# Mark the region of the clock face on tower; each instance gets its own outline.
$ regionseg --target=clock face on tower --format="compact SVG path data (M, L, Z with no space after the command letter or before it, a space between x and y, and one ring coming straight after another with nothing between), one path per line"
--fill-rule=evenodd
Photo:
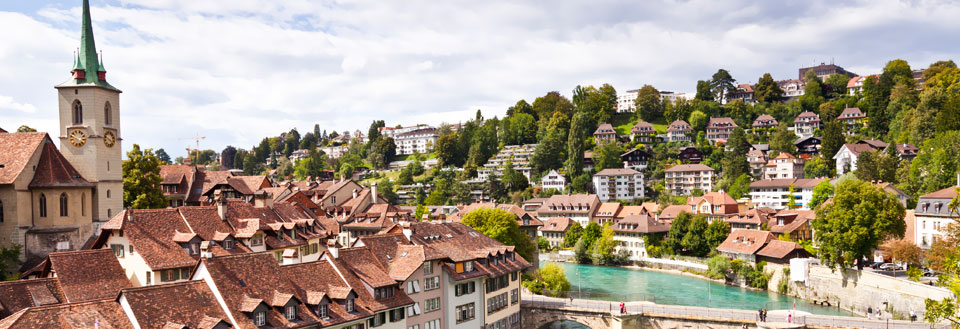
M107 131L104 133L104 137L103 139L104 143L107 147L111 147L115 145L116 139L115 134L111 131Z
M69 134L69 140L71 144L75 147L80 147L84 145L86 141L87 137L86 133L79 129L74 129Z

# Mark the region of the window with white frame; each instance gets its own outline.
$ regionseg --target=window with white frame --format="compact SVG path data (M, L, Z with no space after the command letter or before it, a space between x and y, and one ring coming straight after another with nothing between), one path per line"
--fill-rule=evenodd
M425 300L424 305L424 312L430 312L435 311L440 309L440 297L437 297Z
M440 323L440 319L436 319L434 320L428 321L424 323L424 328L422 329L441 329Z
M290 305L292 306L287 306L285 309L285 316L287 320L296 320L297 316L297 310L295 305Z
M433 273L433 262L429 261L423 263L423 271L425 275L429 275Z
M254 314L253 319L252 319L255 326L262 326L266 325L266 312L264 311L259 311Z
M424 290L426 291L433 290L439 288L440 281L440 277L439 276L435 276L433 277L425 278L424 281Z
M475 303L470 303L456 306L456 323L461 323L467 321L473 320L475 317Z

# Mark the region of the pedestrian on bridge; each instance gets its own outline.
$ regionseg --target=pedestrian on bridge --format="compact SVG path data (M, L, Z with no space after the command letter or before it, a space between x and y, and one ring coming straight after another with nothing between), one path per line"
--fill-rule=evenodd
M871 319L872 319L873 310L872 307L868 306L867 312L867 316L868 320Z

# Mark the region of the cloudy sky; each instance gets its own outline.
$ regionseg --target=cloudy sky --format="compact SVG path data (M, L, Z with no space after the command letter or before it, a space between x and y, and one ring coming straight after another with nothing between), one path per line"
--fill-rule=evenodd
M577 85L610 83L620 91L650 84L662 90L693 92L696 80L707 78L720 67L728 69L740 82L754 82L766 71L778 79L796 78L798 67L832 61L856 73L876 73L889 59L904 58L916 69L941 59L959 59L960 3L949 1L739 1L735 0L645 1L417 1L209 0L92 0L92 12L98 50L102 49L109 82L123 90L120 107L125 150L135 143L145 147L164 148L173 156L182 155L196 132L208 137L200 147L219 150L227 145L248 148L264 137L294 128L306 133L317 122L325 131L365 129L373 119L383 119L391 126L401 124L455 122L469 118L480 108L487 117L502 116L510 104L555 90L567 95ZM10 130L24 124L49 132L57 132L56 85L68 78L72 51L79 46L80 0L0 1L0 93L0 127Z

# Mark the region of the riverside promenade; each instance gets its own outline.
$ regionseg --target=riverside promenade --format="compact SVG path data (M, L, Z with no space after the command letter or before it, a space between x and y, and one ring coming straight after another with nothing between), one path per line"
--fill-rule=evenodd
M947 324L931 324L919 321L889 320L869 320L861 317L818 315L797 311L783 310L769 310L767 322L759 322L758 311L690 306L662 305L644 301L625 301L625 312L620 313L619 302L548 297L522 293L521 306L524 312L524 328L537 328L553 321L574 321L595 329L609 328L613 329L628 328L640 328L655 324L662 325L668 322L672 324L707 324L714 327L741 328L856 328L901 329L949 328Z

